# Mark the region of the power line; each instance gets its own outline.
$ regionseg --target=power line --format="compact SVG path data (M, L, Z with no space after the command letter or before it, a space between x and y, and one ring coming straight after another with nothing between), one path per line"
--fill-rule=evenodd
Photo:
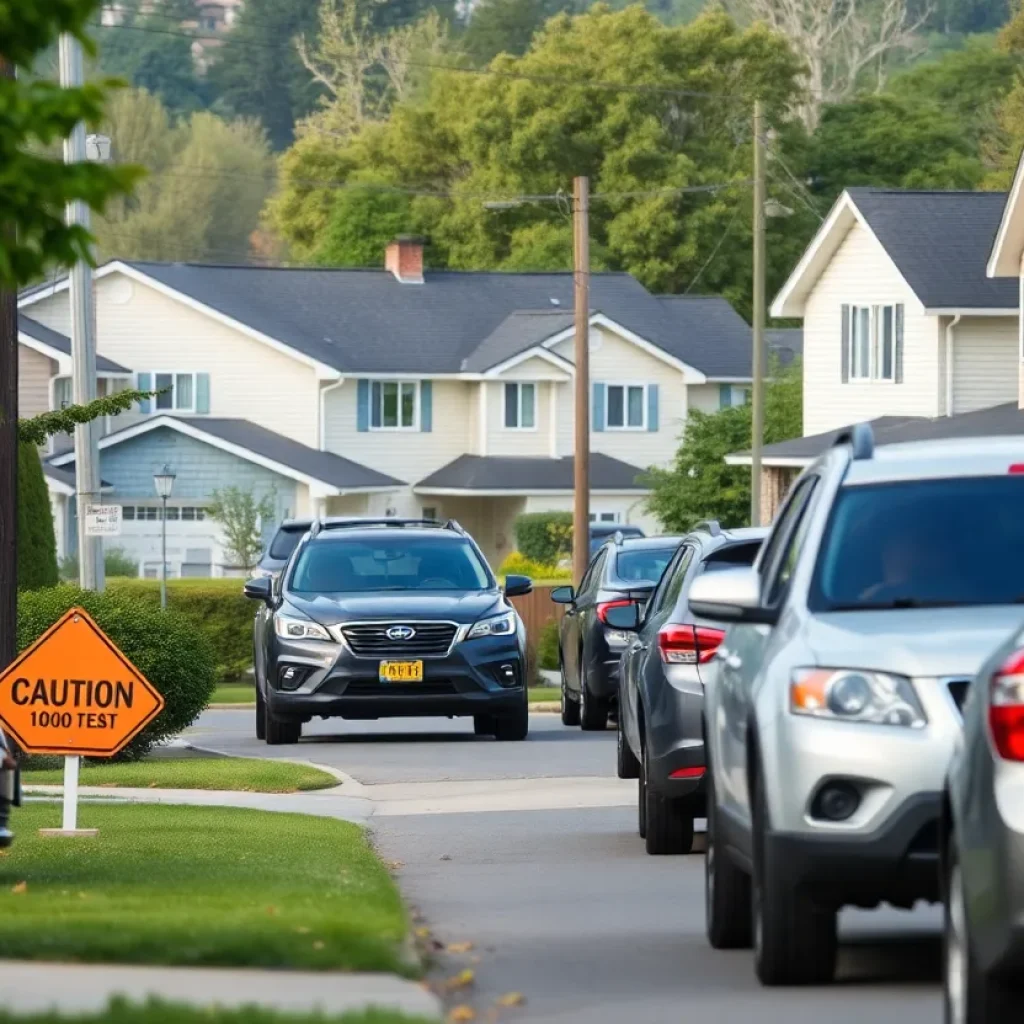
M711 253L703 265L699 269L696 275L692 278L683 294L689 294L699 281L707 269L711 266L724 244L741 212L741 208L738 205Z

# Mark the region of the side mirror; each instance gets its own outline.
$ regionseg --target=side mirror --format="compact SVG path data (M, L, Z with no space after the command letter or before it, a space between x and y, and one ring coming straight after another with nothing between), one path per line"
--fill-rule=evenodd
M256 577L245 582L243 588L243 593L245 597L253 600L258 600L268 604L271 599L273 582L271 577Z
M697 578L691 587L688 599L689 609L698 616L712 620L774 625L777 620L777 612L762 606L760 598L760 576L751 568L743 567L708 573Z
M533 586L531 578L527 576L514 574L506 576L505 585L505 596L510 597L523 596L532 592Z
M635 631L639 628L641 621L641 610L639 605L633 601L626 604L613 604L604 610L604 617L606 624L618 630Z
M575 599L575 592L573 586L560 586L552 590L550 594L550 598L554 603L563 604L572 604Z

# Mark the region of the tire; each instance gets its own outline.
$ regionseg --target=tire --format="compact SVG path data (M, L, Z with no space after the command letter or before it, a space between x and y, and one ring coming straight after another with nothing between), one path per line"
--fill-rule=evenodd
M648 746L645 742L642 750L641 775L644 781L642 791L645 804L643 815L646 826L644 835L646 852L650 855L669 855L691 853L694 837L694 819L692 813L688 814L686 802L669 798L655 789L650 782L648 762Z
M496 727L494 717L490 715L473 715L474 734L478 736L490 736L494 735Z
M522 741L527 738L529 731L529 710L525 692L521 707L512 712L494 718L494 730L493 734L498 741L506 742L511 741Z
M617 716L616 728L617 738L617 774L619 779L637 779L640 775L640 763L629 746L628 741L623 731L622 715Z
M595 697L589 690L585 669L583 663L583 655L581 651L580 662L580 725L583 731L603 731L607 728L609 711L609 702L605 699Z
M283 719L275 717L265 703L265 740L268 745L288 745L297 744L301 738L302 728L302 721L295 719Z
M947 867L943 946L943 985L944 1019L947 1024L1009 1024L1021 1018L1021 993L998 980L985 975L979 968L971 952L970 929L967 921L962 876L955 842L950 842L946 859Z
M717 813L712 776L708 775L707 824L705 861L705 889L706 935L712 948L721 950L750 948L752 944L752 917L751 878L726 855L716 831Z
M256 713L255 734L257 740L265 740L266 736L266 710L264 698L257 682L256 689Z
M763 985L772 987L825 984L834 978L837 955L837 912L816 905L807 892L785 881L763 840L769 822L760 771L754 779L752 799L753 805L753 833L752 926L754 937L755 973Z
M564 665L561 665L560 703L561 721L564 726L572 727L580 725L580 703L571 699L567 691L566 684Z

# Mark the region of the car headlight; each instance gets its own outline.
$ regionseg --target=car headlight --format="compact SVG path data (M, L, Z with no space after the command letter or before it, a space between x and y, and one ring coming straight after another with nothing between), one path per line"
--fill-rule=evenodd
M278 636L287 639L301 639L332 640L331 636L324 627L310 620L278 615L274 615L274 621L275 631Z
M507 636L516 632L516 616L514 612L507 612L477 622L472 626L466 636L466 640L491 636Z
M846 669L799 669L794 672L790 687L790 709L792 713L842 721L922 728L927 724L927 717L908 678L884 673Z

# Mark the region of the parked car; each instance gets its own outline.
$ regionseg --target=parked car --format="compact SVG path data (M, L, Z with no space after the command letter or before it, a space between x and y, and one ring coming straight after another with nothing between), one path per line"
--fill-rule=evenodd
M362 517L328 517L318 520L311 518L301 518L285 520L280 524L254 572L253 577L274 576L282 571L304 535L309 531L314 522L320 521L322 529L360 521Z
M620 657L632 635L611 626L606 617L614 607L647 601L681 540L673 537L627 537L617 532L594 556L577 592L572 586L554 588L550 599L568 607L559 627L559 659L561 679L561 718L564 725L580 725L587 731L605 729L611 708L617 696Z
M7 848L13 843L14 835L10 828L11 809L21 805L21 786L20 771L9 742L4 733L0 730L0 848Z
M860 427L841 436L794 484L753 567L706 574L691 587L690 608L702 617L734 622L718 649L705 686L705 723L708 767L707 928L710 943L719 949L753 944L757 976L766 985L821 983L833 977L837 951L836 917L842 905L909 907L939 898L938 839L945 774L961 725L957 702L993 647L1020 623L1024 571L1024 452L1020 438L1004 437L889 445L875 451L869 427Z
M1024 633L1018 629L989 659L969 687L963 708L964 726L948 773L941 835L945 910L944 947L945 1021L949 1024L1016 1024L1024 1014L1024 762Z
M591 559L604 543L618 534L624 537L645 537L644 531L639 527L631 525L623 525L611 523L591 523L589 530L589 552Z
M477 544L458 524L390 518L330 524L313 523L278 576L253 578L245 583L245 595L261 602L254 625L255 670L257 687L256 735L270 744L291 744L299 741L303 723L314 717L360 719L408 716L473 716L475 732L502 740L523 740L528 734L526 637L523 623L507 598L531 592L529 577L508 575L502 592Z
M637 605L622 605L608 610L608 624L636 633L621 658L617 724L617 770L620 778L638 778L638 829L649 854L689 853L694 841L694 818L705 817L704 794L705 761L702 722L704 676L724 634L723 624L694 615L688 604L689 589L702 574L738 566L752 566L767 529L723 530L716 521L703 524L685 537L665 571L643 614Z

